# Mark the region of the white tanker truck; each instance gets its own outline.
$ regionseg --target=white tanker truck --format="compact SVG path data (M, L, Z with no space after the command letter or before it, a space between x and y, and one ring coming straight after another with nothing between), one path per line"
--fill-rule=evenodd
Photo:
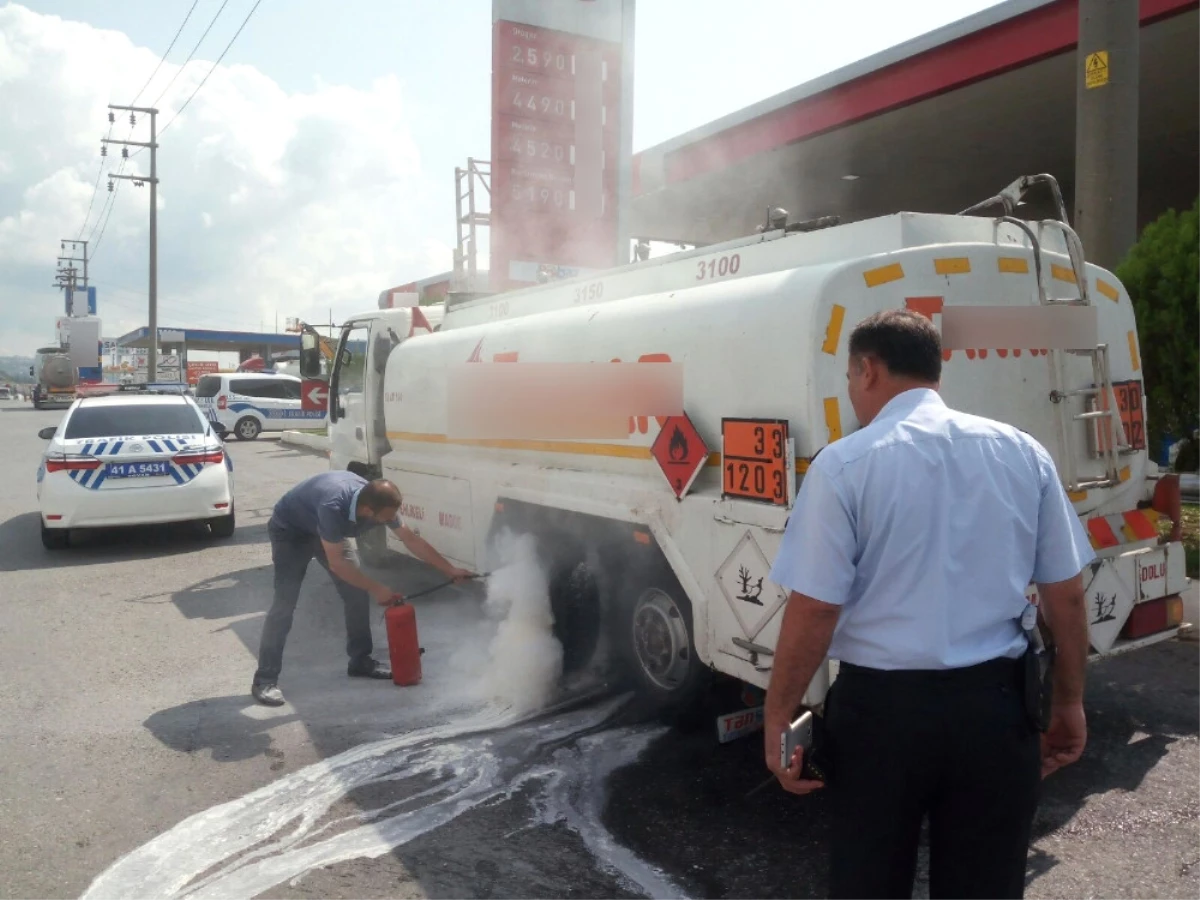
M899 214L811 231L776 228L754 236L628 265L597 275L491 296L450 298L436 334L410 308L380 309L350 318L342 331L330 385L330 467L393 479L404 494L403 519L448 558L473 571L488 570L491 537L502 527L535 534L550 571L553 607L568 669L602 661L617 662L655 703L686 706L713 670L762 688L767 686L786 593L766 579L807 463L821 448L857 427L846 391L847 337L855 323L883 308L910 307L940 322L946 346L942 393L950 406L1022 427L1048 448L1100 558L1085 575L1094 654L1112 654L1172 637L1181 623L1185 557L1178 539L1159 538L1161 513L1177 508L1178 485L1147 458L1140 350L1130 298L1114 274L1086 262L1052 178L1035 175L960 215ZM682 374L682 419L633 416L619 437L464 436L450 424L448 383L469 362L503 382L537 363L594 364L597 380L617 361L675 362ZM945 325L962 311L1018 315L990 329L1013 338L953 346ZM1011 217L1017 202L1035 183L1050 186L1059 217L1031 224ZM833 661L813 681L806 702L819 704L837 670ZM367 558L389 551L383 531L359 543ZM320 352L306 344L301 368L318 373Z

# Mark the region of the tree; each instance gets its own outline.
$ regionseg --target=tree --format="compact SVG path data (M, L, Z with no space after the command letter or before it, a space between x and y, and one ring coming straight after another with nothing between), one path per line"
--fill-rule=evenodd
M1138 330L1147 403L1147 428L1154 457L1164 434L1190 438L1200 422L1200 346L1197 339L1200 334L1200 198L1181 215L1172 208L1147 227L1116 272L1133 301Z

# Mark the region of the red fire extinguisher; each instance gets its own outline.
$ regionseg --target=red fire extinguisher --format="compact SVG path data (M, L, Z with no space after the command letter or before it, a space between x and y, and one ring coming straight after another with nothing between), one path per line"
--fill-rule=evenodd
M422 679L421 650L419 644L415 610L411 605L401 601L390 606L385 613L386 630L394 685L403 686L417 685Z

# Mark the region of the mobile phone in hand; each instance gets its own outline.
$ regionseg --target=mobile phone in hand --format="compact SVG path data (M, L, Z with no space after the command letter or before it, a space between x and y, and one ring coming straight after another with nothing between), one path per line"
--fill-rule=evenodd
M785 768L790 765L791 759L798 746L804 750L800 775L802 779L829 783L830 767L828 741L825 735L823 719L806 708L781 735L781 765Z
M813 731L813 713L809 710L804 710L781 734L781 748L780 767L785 770L790 766L792 758L798 746L806 753L812 747Z

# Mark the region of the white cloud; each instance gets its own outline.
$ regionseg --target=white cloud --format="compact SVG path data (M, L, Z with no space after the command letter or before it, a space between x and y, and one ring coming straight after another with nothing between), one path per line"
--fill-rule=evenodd
M180 74L161 104L159 169L159 322L165 325L254 329L292 315L324 321L331 306L336 318L373 306L381 289L450 268L450 247L428 237L451 216L442 192L425 184L403 85L396 77L380 78L365 91L321 83L309 93L288 93L252 66L218 67L180 117L172 117L211 68L211 61L194 61ZM12 3L0 9L0 304L4 345L29 351L50 337L62 302L51 285L60 239L78 234L92 196L109 102L127 103L159 61L152 51L134 46L123 34L37 14ZM119 334L145 323L149 188L121 183L92 268L106 334ZM152 102L178 69L167 62L139 102ZM103 179L83 238L93 231L108 194ZM130 158L125 171L148 173L148 152ZM127 117L119 113L112 137L124 138L131 132ZM148 123L140 118L132 139L148 140ZM115 170L121 151L111 146L108 161Z

